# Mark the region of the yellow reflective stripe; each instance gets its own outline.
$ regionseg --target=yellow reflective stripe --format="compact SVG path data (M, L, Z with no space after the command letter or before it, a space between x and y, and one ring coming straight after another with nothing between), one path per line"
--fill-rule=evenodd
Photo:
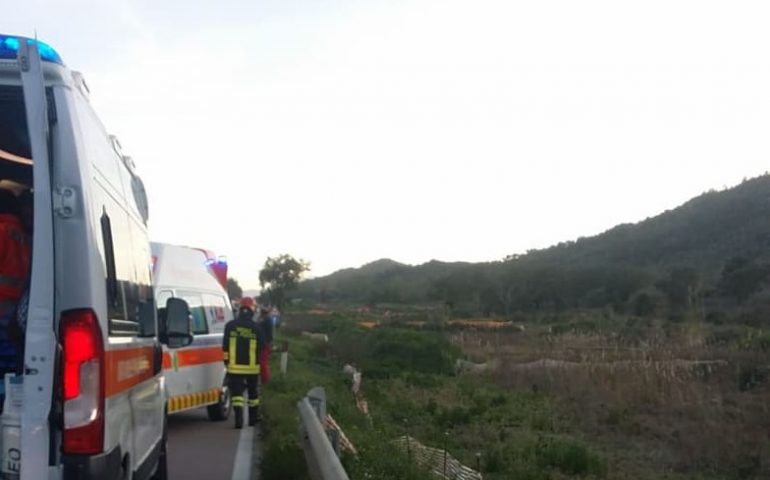
M220 389L214 388L206 391L180 395L168 398L168 413L174 413L180 411L194 408L219 402L220 393Z
M257 344L256 339L251 339L249 342L249 366L256 366L257 362L256 363L257 353Z
M228 366L232 366L236 364L237 337L231 336L229 340L228 359Z
M227 368L228 373L237 374L243 374L250 375L259 374L260 370L259 369L259 365L253 366L236 365L232 365Z
M259 406L260 402L259 398L255 398L257 399L249 399L248 401L248 405L251 406Z
M231 401L233 406L243 406L244 404L244 397L242 396L233 396Z

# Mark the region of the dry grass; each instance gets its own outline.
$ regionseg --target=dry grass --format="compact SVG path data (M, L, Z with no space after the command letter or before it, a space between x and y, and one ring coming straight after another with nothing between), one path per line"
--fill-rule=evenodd
M766 353L742 351L736 348L707 346L703 328L681 328L675 335L652 331L631 346L614 335L567 333L552 336L545 331L520 333L500 332L458 332L451 339L476 361L497 359L499 366L493 374L497 383L509 389L540 391L553 397L575 414L580 428L610 452L612 477L634 478L644 472L679 472L717 478L770 478L770 389L767 372L770 362Z

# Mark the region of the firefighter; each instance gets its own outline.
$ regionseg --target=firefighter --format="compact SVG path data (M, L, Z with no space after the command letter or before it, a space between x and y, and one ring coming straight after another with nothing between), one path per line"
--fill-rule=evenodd
M259 408L258 386L260 370L259 357L259 347L262 342L262 335L256 321L256 303L253 298L245 297L240 302L237 317L226 324L223 339L223 352L225 365L227 370L228 386L231 393L235 416L235 428L240 429L243 425L243 409L246 404L249 408L249 426L255 425L260 419ZM248 403L244 397L244 389L248 394Z

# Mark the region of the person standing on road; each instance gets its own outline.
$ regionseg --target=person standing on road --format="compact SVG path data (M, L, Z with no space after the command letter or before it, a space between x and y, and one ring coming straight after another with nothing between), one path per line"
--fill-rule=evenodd
M267 305L263 305L260 310L260 315L259 326L261 333L262 345L260 345L260 355L259 359L260 363L260 376L261 384L264 385L268 383L271 376L269 362L269 357L272 350L273 332L273 321L270 315L270 310Z
M260 419L258 388L260 371L259 356L259 347L263 343L262 334L255 320L256 304L253 298L245 297L240 301L237 317L226 324L224 333L222 346L224 359L227 371L228 387L231 393L235 416L235 428L240 429L243 425L244 406L248 403L249 411L249 426L255 425ZM245 401L244 390L248 393L248 402Z

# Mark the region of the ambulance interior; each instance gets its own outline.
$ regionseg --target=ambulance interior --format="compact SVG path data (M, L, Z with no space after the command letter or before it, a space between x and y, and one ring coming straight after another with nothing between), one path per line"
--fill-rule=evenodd
M32 163L22 88L18 86L0 85L0 214L16 216L21 222L25 236L19 239L17 235L6 235L13 238L0 239L0 245L4 245L4 241L19 241L26 242L31 251L33 219L32 196ZM0 276L10 276L15 289L9 290L7 286L0 289L0 394L4 394L4 384L2 379L6 373L21 373L23 362L24 331L26 324L26 309L29 269L19 278L25 264L5 246L0 253Z

